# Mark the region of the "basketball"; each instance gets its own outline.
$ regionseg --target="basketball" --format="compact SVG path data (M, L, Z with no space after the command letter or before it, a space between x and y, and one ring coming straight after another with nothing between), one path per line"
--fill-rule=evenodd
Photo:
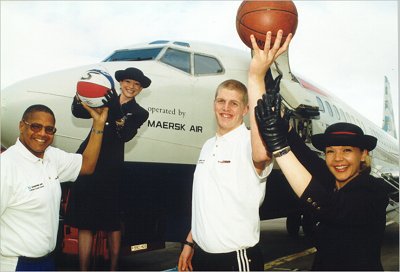
M77 82L77 94L80 99L89 106L94 108L103 106L104 104L102 101L108 90L114 88L114 83L113 79L109 73L105 71L96 69L92 69L85 72Z
M266 33L271 30L271 42L270 47L272 47L279 29L283 30L282 44L286 39L287 35L290 33L295 34L298 22L298 13L295 4L291 1L243 1L238 9L236 17L236 28L240 38L247 47L252 48L250 37L251 33L255 36L258 46L263 49L264 48Z

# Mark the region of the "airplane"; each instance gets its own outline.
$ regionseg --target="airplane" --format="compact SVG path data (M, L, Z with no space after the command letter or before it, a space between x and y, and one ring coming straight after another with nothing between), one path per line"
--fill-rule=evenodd
M152 85L136 96L137 102L149 111L149 119L143 124L135 138L125 145L125 172L122 187L121 203L123 207L123 233L121 253L128 254L149 251L165 247L165 241L184 241L190 228L192 180L196 162L203 143L215 134L216 125L213 110L213 103L216 86L224 80L233 78L247 84L247 71L251 58L249 52L221 45L197 41L180 41L158 40L153 42L137 44L116 50L99 63L58 71L24 80L7 87L1 91L1 144L4 149L14 144L18 135L18 125L24 109L33 104L42 103L50 107L55 112L57 131L53 145L70 152L75 152L88 133L92 121L74 118L71 113L70 107L75 94L77 81L85 71L93 68L106 70L111 74L128 67L137 67L152 79ZM373 175L385 178L390 201L386 219L398 221L399 144L394 137L367 119L341 100L292 73L289 64L289 55L287 51L277 59L270 69L271 77L282 73L281 90L284 107L292 111L291 123L305 142L322 157L322 153L311 146L310 135L323 132L327 126L336 122L347 122L359 125L365 133L375 135L379 140L376 149L371 152ZM312 232L313 218L300 208L299 202L279 168L274 164L274 169L268 179L266 187L266 197L260 209L260 220L287 217L286 226L290 234L297 235L301 226L306 234ZM74 230L64 225L62 215L60 223L63 252L77 254L77 240L73 237ZM395 131L393 111L385 109L385 126ZM63 190L62 208L66 206L67 192L72 183L66 183L61 185ZM386 88L386 104L391 105L390 89ZM116 89L119 90L119 83L115 81Z

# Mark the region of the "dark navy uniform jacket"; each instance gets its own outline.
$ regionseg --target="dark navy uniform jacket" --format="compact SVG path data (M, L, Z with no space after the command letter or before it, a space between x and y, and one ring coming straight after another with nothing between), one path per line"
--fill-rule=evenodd
M120 229L120 200L119 187L123 174L124 152L125 142L129 141L137 134L138 130L147 119L149 115L148 111L143 108L133 99L128 102L121 105L121 109L123 113L124 125L118 126L111 111L109 112L106 124L104 128L104 133L99 158L94 173L87 176L79 176L72 189L71 197L69 207L67 210L66 222L75 227L82 229L112 231ZM74 117L86 119L92 118L85 108L74 98L71 109ZM83 153L88 143L91 132L89 131L87 138L84 140L77 151L77 153Z
M335 185L335 178L326 165L325 161L318 157L316 153L306 146L296 133L292 130L289 134L288 140L294 154L312 175L312 180L300 198L306 209L312 213L318 222L314 236L315 246L317 250L312 269L317 270L329 270L333 271L342 270L383 270L380 258L381 247L386 221L386 208L388 204L388 195L385 189L383 180L372 176L367 173L361 173L338 191Z

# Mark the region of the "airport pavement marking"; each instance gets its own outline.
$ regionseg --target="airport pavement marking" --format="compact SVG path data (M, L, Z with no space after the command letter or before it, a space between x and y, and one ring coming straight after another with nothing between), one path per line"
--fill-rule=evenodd
M313 248L310 248L301 252L279 258L275 260L264 264L264 271L267 271L274 267L285 263L296 259L302 257L312 254L316 252L316 248L315 247L311 247Z

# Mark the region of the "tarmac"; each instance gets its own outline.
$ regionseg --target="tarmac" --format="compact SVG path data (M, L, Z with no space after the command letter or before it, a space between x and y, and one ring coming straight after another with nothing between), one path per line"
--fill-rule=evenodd
M285 218L262 221L261 226L261 231L260 242L264 258L264 271L310 271L312 262L316 250L309 239L300 231L299 236L295 237L288 235L286 231L286 227ZM181 244L174 242L166 242L166 248L133 255L120 257L119 266L119 271L177 271L177 264L181 249ZM399 227L398 223L391 223L386 228L382 249L381 258L383 265L385 271L399 271ZM76 256L64 256L61 263L58 264L58 271L70 271L79 270L78 261ZM93 269L99 271L104 271L108 270L108 261L100 260L96 260L96 265Z

